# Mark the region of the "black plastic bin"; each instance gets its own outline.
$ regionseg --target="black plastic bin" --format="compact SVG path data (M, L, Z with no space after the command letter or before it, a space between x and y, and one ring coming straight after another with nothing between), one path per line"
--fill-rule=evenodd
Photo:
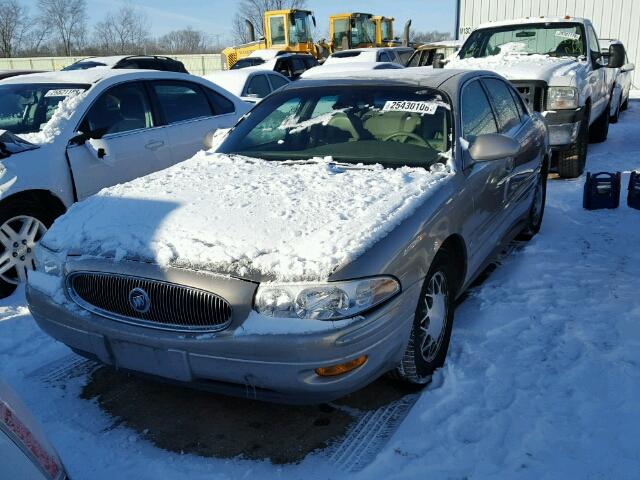
M627 203L629 207L640 210L640 172L633 171L631 174L628 190Z
M605 209L614 209L619 206L621 183L621 173L600 172L592 174L588 172L584 188L583 203L583 207L588 210Z

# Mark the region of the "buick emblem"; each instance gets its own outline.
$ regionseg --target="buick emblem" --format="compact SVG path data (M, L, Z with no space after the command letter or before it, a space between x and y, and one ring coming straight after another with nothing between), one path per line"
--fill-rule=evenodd
M151 307L151 303L148 295L146 291L141 288L133 288L129 293L128 297L130 306L134 310L139 313L147 313Z

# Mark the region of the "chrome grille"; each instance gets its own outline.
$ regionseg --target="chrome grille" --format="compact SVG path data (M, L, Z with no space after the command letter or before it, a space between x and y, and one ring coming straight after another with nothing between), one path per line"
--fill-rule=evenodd
M544 110L545 92L545 86L544 82L532 82L512 81L513 84L521 95L522 97L532 110L540 112Z
M67 277L67 285L71 298L83 308L113 319L160 329L198 331L214 331L226 328L231 320L231 306L227 301L213 293L194 288L151 279L115 274L96 272L74 272ZM147 295L150 307L145 311L140 311L133 308L129 297L133 289L142 289Z

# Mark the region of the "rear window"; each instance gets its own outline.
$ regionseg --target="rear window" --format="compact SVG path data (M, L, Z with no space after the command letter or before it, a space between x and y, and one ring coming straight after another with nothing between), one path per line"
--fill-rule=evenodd
M235 70L244 68L254 66L260 65L265 63L265 60L264 60L260 58L245 58L237 61L231 68L231 70Z
M103 67L107 65L104 63L93 61L82 61L70 65L62 69L64 71L83 70L92 68L97 67Z

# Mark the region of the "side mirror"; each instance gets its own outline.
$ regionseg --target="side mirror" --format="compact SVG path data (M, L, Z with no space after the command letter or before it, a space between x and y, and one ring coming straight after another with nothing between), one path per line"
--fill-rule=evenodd
M632 71L635 69L635 64L631 63L627 63L621 67L621 71L623 72L627 72Z
M78 132L76 136L72 137L69 141L69 144L76 145L81 145L85 144L88 140L93 139L99 139L103 137L106 132L106 128L102 128L91 132Z
M476 162L481 162L516 156L520 152L521 148L520 144L515 140L505 135L496 133L479 135L471 145L469 149L469 153L472 159Z
M610 45L609 50L609 57L607 67L610 68L621 68L625 63L625 50L623 45L618 43Z
M214 141L216 134L218 130L216 129L206 134L203 140L203 143L205 150L210 150L214 145L215 144L219 143L218 141Z
M440 69L444 67L445 63L444 59L445 57L443 53L436 53L433 60L432 64L433 68L437 68Z

